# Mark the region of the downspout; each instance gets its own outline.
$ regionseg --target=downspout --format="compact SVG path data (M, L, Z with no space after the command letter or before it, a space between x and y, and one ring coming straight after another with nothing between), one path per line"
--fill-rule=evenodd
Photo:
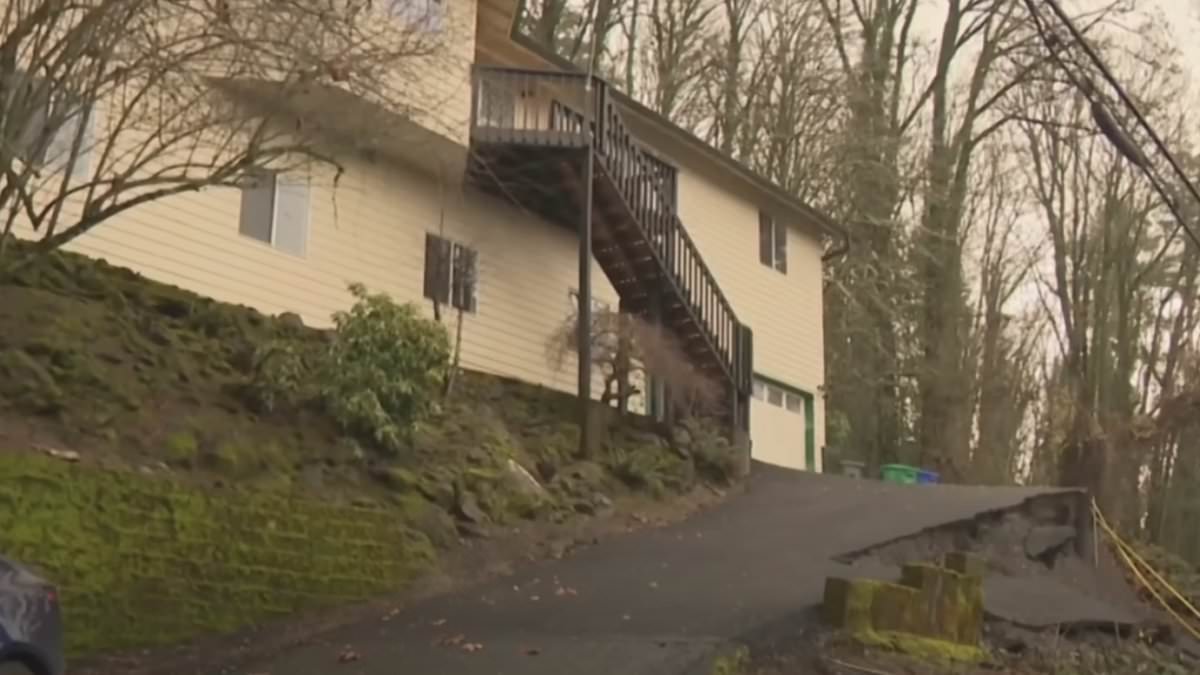
M848 230L844 227L840 226L828 221L823 223L829 231L837 234L840 240L839 244L829 251L822 255L821 262L826 263L849 252L851 247L850 239Z
M840 243L834 248L822 255L821 262L826 263L838 257L845 255L850 251L850 241L848 233L843 230L840 234Z

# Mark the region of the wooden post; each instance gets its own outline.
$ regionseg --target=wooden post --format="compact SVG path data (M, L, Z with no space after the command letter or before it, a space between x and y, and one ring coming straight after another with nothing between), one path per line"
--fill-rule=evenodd
M595 141L591 128L585 130L588 138L587 148L583 154L585 164L583 174L584 185L582 211L579 229L578 294L578 343L579 347L578 378L578 395L580 407L580 456L590 455L593 430L593 422L591 412L591 357L592 298L591 275L592 247L592 216L594 195L593 182L593 169Z

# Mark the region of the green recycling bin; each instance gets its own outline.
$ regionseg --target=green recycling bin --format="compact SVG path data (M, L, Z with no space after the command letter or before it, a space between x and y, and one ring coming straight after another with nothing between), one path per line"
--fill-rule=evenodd
M889 464L881 467L882 481L898 484L917 484L920 471L918 468L901 464Z

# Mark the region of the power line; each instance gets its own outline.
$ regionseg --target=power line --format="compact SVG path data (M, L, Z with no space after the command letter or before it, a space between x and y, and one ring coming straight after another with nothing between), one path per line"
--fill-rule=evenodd
M1062 45L1057 37L1042 25L1042 17L1032 0L1024 0L1042 40L1054 59L1072 82L1091 103L1092 113L1097 125L1123 156L1140 169L1177 220L1177 225L1171 234L1172 239L1182 228L1194 244L1200 249L1200 238L1187 223L1174 198L1154 169L1150 159L1106 108L1104 103L1088 76L1077 77L1059 55ZM1136 104L1123 88L1092 46L1056 0L1042 0L1070 35L1072 42L1079 47L1107 83L1116 93L1119 100L1135 119L1139 127L1151 140L1159 156L1167 162L1178 180L1200 207L1200 192L1189 178Z

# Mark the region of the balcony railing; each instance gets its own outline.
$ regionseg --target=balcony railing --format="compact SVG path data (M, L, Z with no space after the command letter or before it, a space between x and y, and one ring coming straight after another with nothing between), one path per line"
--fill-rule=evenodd
M594 147L600 164L623 198L665 278L739 392L748 393L751 388L751 332L739 323L736 314L677 214L677 170L643 148L628 128L604 81L578 74L483 67L477 67L473 87L472 137L475 141L577 148L588 144L588 131L594 132Z
M588 143L587 128L588 116L578 111L586 110L588 100L595 97L595 89L588 89L588 79L582 75L489 67L476 67L472 95L472 137L477 140L495 143L515 143L561 147L582 147Z

